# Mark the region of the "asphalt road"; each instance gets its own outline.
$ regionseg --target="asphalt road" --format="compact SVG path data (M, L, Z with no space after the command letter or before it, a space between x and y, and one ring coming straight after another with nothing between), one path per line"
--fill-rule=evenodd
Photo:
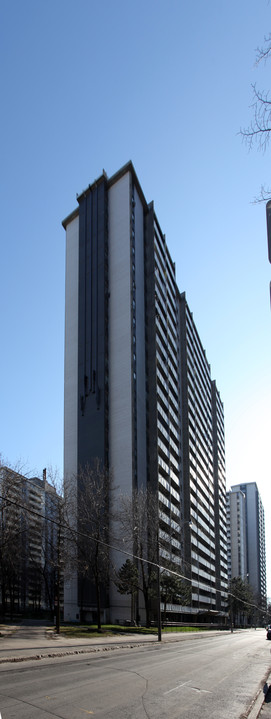
M2 665L0 669L0 710L2 719L47 719L54 717L65 719L78 719L87 715L104 719L238 719L246 716L250 705L260 686L271 670L270 642L266 642L264 630L210 636L178 642L155 644L135 648L110 650L101 654L91 654L25 663L14 665Z

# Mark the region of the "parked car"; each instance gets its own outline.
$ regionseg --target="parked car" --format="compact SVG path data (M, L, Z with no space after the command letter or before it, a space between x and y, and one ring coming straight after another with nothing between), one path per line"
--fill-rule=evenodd
M271 626L270 624L267 628L267 632L266 637L268 640L271 640Z

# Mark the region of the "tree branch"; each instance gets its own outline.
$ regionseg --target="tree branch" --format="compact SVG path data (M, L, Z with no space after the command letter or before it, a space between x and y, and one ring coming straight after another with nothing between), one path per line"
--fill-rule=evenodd
M264 93L258 90L255 84L252 86L254 97L254 101L251 107L254 108L254 118L248 128L241 129L239 133L247 144L250 150L256 142L258 145L258 149L265 152L269 141L271 129L271 100L269 100L269 93Z
M256 52L256 59L255 63L256 67L263 59L265 61L270 57L271 53L271 33L269 33L269 36L264 38L264 42L266 46L266 49L257 47Z

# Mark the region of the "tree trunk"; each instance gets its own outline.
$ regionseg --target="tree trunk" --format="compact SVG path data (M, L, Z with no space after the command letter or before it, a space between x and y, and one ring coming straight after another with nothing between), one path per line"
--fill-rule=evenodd
M58 568L57 575L56 592L57 596L56 598L57 600L56 611L56 633L59 634L60 632L60 573Z
M165 593L164 598L164 604L163 619L163 623L165 626L166 621L166 617L167 601L167 596Z
M143 590L144 599L146 616L146 627L149 627L150 625L150 615L149 602L149 598L148 589L145 587Z
M97 609L97 623L98 631L101 631L101 612L100 593L100 589L99 578L97 575L95 578L96 589Z

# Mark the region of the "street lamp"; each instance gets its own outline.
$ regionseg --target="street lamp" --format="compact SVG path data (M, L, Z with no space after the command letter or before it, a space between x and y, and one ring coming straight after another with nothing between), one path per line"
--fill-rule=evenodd
M162 641L161 620L161 602L160 581L160 567L159 546L159 539L158 541L158 554L157 575L157 604L158 624L158 641L160 642Z

